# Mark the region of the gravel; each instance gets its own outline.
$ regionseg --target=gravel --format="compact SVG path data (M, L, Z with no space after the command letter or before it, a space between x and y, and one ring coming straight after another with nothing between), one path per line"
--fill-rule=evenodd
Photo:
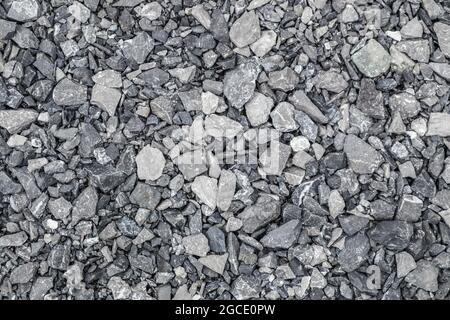
M67 1L9 0L0 5L0 300L168 300L290 299L327 300L449 299L450 280L450 8L446 0L400 1L278 1L80 0Z

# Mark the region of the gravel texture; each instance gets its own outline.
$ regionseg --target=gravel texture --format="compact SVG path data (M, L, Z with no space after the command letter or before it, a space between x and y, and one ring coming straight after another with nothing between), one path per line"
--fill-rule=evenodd
M450 2L443 0L157 0L3 0L0 5L0 299L153 299L378 299L450 299Z

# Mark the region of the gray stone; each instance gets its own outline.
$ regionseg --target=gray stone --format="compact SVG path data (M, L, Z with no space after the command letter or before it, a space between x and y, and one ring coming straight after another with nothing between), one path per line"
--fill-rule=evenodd
M330 193L328 200L328 204L330 215L334 218L335 218L340 214L344 212L345 206L345 202L338 190L332 190Z
M243 221L243 231L247 233L252 233L261 228L265 226L272 221L277 218L280 214L280 205L279 201L270 196L266 195L261 195L258 199L255 204L252 205L245 208L237 217Z
M276 140L272 140L268 148L262 152L259 158L259 161L261 165L261 169L268 175L281 175L283 171L286 166L288 160L291 153L291 148L287 145L280 142Z
M299 82L299 79L295 71L288 67L286 67L279 71L274 71L269 74L269 79L268 84L272 89L281 90L287 92L293 90Z
M260 241L264 246L264 247L276 249L288 249L296 242L300 232L301 224L299 220L293 219L271 231L266 234Z
M432 136L436 135L438 136L445 137L450 136L450 114L441 112L443 113L432 112L431 114L430 112L430 117L428 123L428 129L426 133L427 136Z
M143 72L137 77L140 79L144 81L148 86L153 87L157 87L155 88L161 87L165 84L170 80L170 74L167 72L159 68L153 68L151 69Z
M236 68L226 73L224 79L224 94L232 106L238 108L242 108L247 101L249 101L253 94L256 87L256 80L260 72L260 67L256 60L251 59L241 64Z
M422 38L423 32L423 27L421 23L417 17L415 17L402 27L401 32L402 37L407 39L410 38Z
M342 268L347 272L351 272L355 270L360 267L363 262L367 260L370 249L370 245L368 237L363 232L359 232L359 233L353 236L346 238L345 243L344 249L338 253L338 261Z
M46 293L52 288L53 288L53 278L51 277L38 277L35 281L30 291L29 298L31 300L43 300Z
M234 22L230 29L229 34L231 40L236 46L240 48L245 47L253 43L259 39L261 35L259 20L258 16L256 15L255 11L246 12Z
M422 0L422 4L429 16L432 20L442 17L442 16L444 13L444 11L442 7L433 0Z
M33 262L29 262L22 265L20 265L11 271L10 278L11 285L12 284L25 284L31 281L33 278L37 269L37 265Z
M434 24L433 28L437 36L439 44L439 46L444 55L450 58L450 25L442 23L443 22L438 22Z
M402 278L409 274L412 271L417 267L416 263L414 259L410 254L405 251L401 252L400 252L395 255L397 270L397 276L398 278Z
M388 52L375 40L371 39L364 47L352 55L352 60L355 64L360 72L364 74L367 77L373 78L378 76L388 71L390 66L391 58Z
M405 221L393 220L379 221L370 231L369 229L368 235L371 240L384 246L388 249L394 251L400 251L405 249L409 245L411 238L413 234L413 226L409 223Z
M294 248L292 252L293 257L294 257L301 263L305 266L313 267L327 261L327 255L326 250L322 247L313 243L312 245L300 245Z
M222 275L225 269L225 266L228 259L228 253L221 255L207 255L209 256L199 258L199 262L208 268L217 273Z
M316 139L318 134L318 127L312 119L305 113L301 111L296 111L295 114L294 118L297 123L298 123L299 129L302 135L303 135L310 141L314 143Z
M204 8L202 4L199 4L192 7L191 12L192 16L204 27L209 30L211 26L211 18L209 14Z
M157 180L161 176L166 163L164 156L160 150L156 148L151 147L150 145L146 145L136 156L137 173L139 179L144 180Z
M182 243L185 249L185 253L189 255L193 255L197 256L202 257L206 256L210 249L208 242L208 240L205 235L201 234L195 234L197 235L193 235L187 236L182 239Z
M109 279L107 286L109 290L111 290L113 297L114 300L125 300L129 298L131 296L132 292L130 287L127 282L126 282L118 276L114 276Z
M234 137L244 130L241 124L225 116L221 116L213 114L206 117L204 122L205 128L205 133L210 136L217 138L232 138Z
M385 119L385 109L383 105L383 96L381 92L376 89L375 83L372 79L364 78L360 82L360 89L356 105L356 107L360 110L365 114L371 117L378 119Z
M231 294L238 300L247 300L253 298L259 298L261 291L260 280L253 276L249 275L241 275L236 278L233 282L231 286Z
M0 20L0 40L8 40L12 38L16 29L17 24L14 22L1 19Z
M398 220L402 220L410 222L414 222L418 221L422 214L422 210L423 202L417 197L413 195L403 195L401 199L400 204L398 208L396 217Z
M450 81L450 64L444 63L438 63L431 62L429 65L433 71L441 77L448 81Z
M197 176L191 185L191 189L194 194L200 199L200 201L204 203L213 210L216 208L217 200L217 193L218 189L217 184L217 179L211 178L204 176Z
M76 225L80 220L88 220L95 216L97 211L98 195L95 188L89 186L83 190L74 202L74 205L72 209L72 225Z
M426 291L435 292L438 290L438 281L439 269L435 266L434 266L432 262L425 260L421 260L417 262L417 267L405 277L405 281L412 285L422 289Z
M6 129L10 134L14 134L26 128L36 120L39 114L34 110L30 109L17 109L15 110L0 110L0 127Z
M77 1L74 1L73 4L68 7L68 12L77 20L82 23L86 23L90 17L91 12L90 11L86 6Z
M93 76L92 79L95 83L109 88L121 88L122 86L122 81L120 73L114 70L108 70L100 71Z
M130 60L135 63L140 64L144 63L147 57L154 48L154 42L152 38L145 32L140 32L142 33L137 34L134 38L124 41L121 47L123 54L125 58Z
M116 109L118 105L121 98L121 93L118 89L112 88L107 87L99 84L97 84L92 88L91 103L97 106L108 113L111 117L115 115Z
M176 164L186 180L191 180L197 176L207 171L206 158L202 150L195 150L189 151L184 153L175 159Z
M39 16L41 11L39 2L36 0L14 0L12 2L7 15L8 18L16 21L23 22L36 20Z
M255 53L256 56L261 57L265 56L275 45L277 40L277 35L275 31L272 30L262 31L260 38L257 41L250 45L251 50Z
M0 194L6 195L13 194L18 194L22 189L21 185L18 183L13 182L13 181L3 170L1 171L0 172Z
M294 118L294 111L295 109L293 105L287 102L280 102L270 114L272 121L273 126L279 131L284 132L289 132L298 129L298 124Z
M351 23L355 22L359 20L359 16L357 12L354 7L350 4L347 4L342 12L341 11L340 17L342 22L345 23Z
M308 115L310 118L320 123L324 124L328 122L328 119L322 112L308 97L303 91L297 90L289 97L289 101L293 104L296 109L301 111Z
M255 127L266 123L269 117L270 112L274 105L272 98L266 96L256 91L253 96L245 105L245 109L247 117L251 125Z
M202 109L202 102L201 98L202 90L200 89L193 89L188 91L182 92L178 92L178 95L186 111L201 111Z
M360 174L371 174L380 166L383 161L383 158L378 151L377 151L371 146L356 136L354 135L348 135L345 139L344 147L344 151L346 155L349 162L350 167L355 173Z
M28 239L28 235L23 231L22 231L15 233L11 234L7 234L0 237L0 247L17 247L22 246Z
M151 110L153 114L154 114L162 120L170 124L172 124L173 121L174 109L172 102L168 97L163 96L159 96L151 101L150 104Z
M428 40L405 40L407 41L402 41L397 44L395 48L404 53L413 60L419 62L428 63L430 56L430 49Z
M321 69L313 80L316 87L320 89L324 89L331 92L338 93L342 92L348 87L348 83L345 79L342 74L332 71L322 71Z
M222 170L221 173L218 184L217 199L217 206L220 210L224 211L228 210L230 206L234 196L236 187L236 176L232 171L228 170Z
M47 260L48 264L51 268L63 271L67 270L68 267L70 262L71 254L71 245L67 243L65 244L59 244L53 247L48 256Z
M153 1L144 5L136 10L138 14L138 16L145 18L151 21L158 19L161 16L163 8L162 7L157 1Z
M67 78L63 78L55 87L53 91L53 100L57 105L66 106L80 105L87 101L87 87L83 85L77 83Z
M130 196L130 202L137 205L141 208L152 210L156 208L159 203L161 199L161 194L157 187L151 186L147 184L138 182L136 186Z

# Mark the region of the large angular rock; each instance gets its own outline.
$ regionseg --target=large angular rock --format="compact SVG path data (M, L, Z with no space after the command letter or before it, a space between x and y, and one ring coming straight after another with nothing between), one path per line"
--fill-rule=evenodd
M375 83L372 79L362 78L360 85L360 89L356 105L357 108L367 115L377 119L384 119L386 115L385 114L385 109L383 105L383 97L382 92L377 90Z
M191 90L182 92L178 92L178 95L186 111L198 111L202 110L202 102L201 97L202 93L201 89L193 89Z
M354 135L348 135L345 139L344 147L344 151L346 155L349 162L350 167L355 173L360 174L371 174L380 166L383 161L383 158L378 151L368 144L361 139Z
M243 63L233 70L226 73L224 79L224 94L232 106L238 108L242 108L247 101L249 101L253 94L256 87L256 80L260 72L260 66L256 60L250 59Z
M269 248L288 249L296 242L300 232L301 224L299 220L294 219L267 233L260 241L264 246Z
M294 105L296 109L301 111L308 115L312 119L320 123L324 124L328 122L328 119L322 112L308 97L302 90L297 90L289 97L289 101Z
M217 193L218 189L217 184L217 179L211 178L204 176L197 176L191 185L191 189L194 194L200 199L200 201L204 203L213 210L216 208L217 200Z
M356 235L346 238L345 243L345 248L338 253L338 261L342 268L347 272L351 272L357 269L363 262L367 260L370 249L370 245L368 237L362 232L356 233Z
M0 40L8 40L12 38L16 29L17 24L14 22L1 19L0 20Z
M218 184L217 199L217 206L220 210L224 211L228 210L230 206L234 196L236 187L236 176L232 171L228 170L222 170L221 173Z
M221 116L213 114L206 117L204 122L205 128L205 133L210 136L217 138L223 138L221 137L229 138L233 138L239 133L243 131L243 126L239 123L225 116Z
M91 103L97 106L108 113L111 117L115 115L116 109L118 105L121 98L121 93L118 89L112 88L107 87L99 84L97 84L92 88Z
M247 300L253 298L259 298L261 291L260 280L253 276L249 275L241 275L234 280L231 286L231 294L238 300Z
M430 57L430 49L428 40L408 40L406 41L401 41L396 45L396 49L405 54L413 60L418 62L427 63Z
M395 220L391 221L389 220L378 222L370 231L369 229L368 235L371 240L384 246L388 249L394 251L400 251L405 249L409 245L411 238L413 234L413 226L409 223L405 221L401 221Z
M0 110L0 127L6 129L10 134L14 134L24 129L34 122L38 117L39 114L34 110L30 109L19 109L15 110Z
M156 208L159 203L161 199L161 194L157 187L151 186L147 184L138 182L136 186L132 192L130 196L130 202L137 205L141 208L152 210Z
M272 98L266 96L256 91L253 96L245 105L245 109L247 117L251 125L255 127L263 124L267 122L268 118L269 118L270 112L274 105Z
M141 64L144 63L147 57L154 48L154 43L153 39L149 36L147 32L141 32L133 38L129 40L124 41L121 47L124 57L129 60L137 64Z
M398 208L396 217L398 220L402 220L410 222L414 222L418 221L421 216L423 203L419 198L413 195L403 195L401 199L400 204Z
M225 266L228 259L228 254L226 253L222 255L210 255L203 257L199 258L199 262L208 268L217 273L222 275L225 269Z
M280 102L270 114L272 121L273 126L279 131L284 132L289 132L298 129L298 124L294 117L294 111L295 109L293 105L287 102Z
M291 153L291 148L287 145L282 143L277 140L272 140L268 148L262 152L259 158L259 161L261 165L261 169L268 175L281 175L283 171L286 166L288 160Z
M269 79L268 84L272 89L285 91L286 92L293 90L299 81L297 74L289 67L285 67L285 68L279 71L274 71L269 74Z
M14 0L11 4L7 16L10 19L21 22L31 21L36 20L39 16L41 11L39 2L36 0Z
M28 239L28 235L23 231L22 231L15 233L11 234L7 234L0 237L0 248L3 247L17 247L22 246Z
M305 266L313 267L322 263L328 260L326 250L322 247L318 245L315 244L311 245L300 245L294 248L292 252L293 257L294 257L301 263Z
M198 149L192 151L186 152L181 155L174 160L175 164L176 164L186 180L190 180L203 173L207 171L206 160L205 153Z
M234 22L230 29L229 34L231 40L237 47L241 48L250 45L256 41L260 38L261 34L259 19L255 11L246 12Z
M11 285L12 284L25 284L32 280L37 270L37 266L34 262L29 262L24 264L20 265L11 271L10 278Z
M398 278L402 278L409 274L409 273L417 267L416 263L414 259L410 254L405 251L404 252L400 252L395 255L397 268L397 276Z
M242 230L247 233L252 233L261 228L265 226L272 221L278 217L280 213L280 205L279 201L270 196L266 195L261 195L255 204L247 207L237 216L243 221L243 225Z
M441 77L448 81L450 81L450 64L444 63L438 63L431 62L429 65L433 71Z
M146 180L157 180L162 174L166 162L164 156L160 150L156 148L151 147L150 145L146 145L138 154L136 157L137 173L139 179Z
M450 25L442 23L443 22L436 22L433 27L435 32L438 39L439 46L444 55L450 58Z
M320 71L314 79L315 86L320 89L324 89L331 92L339 93L345 90L348 86L348 82L344 78L342 74L334 71Z
M405 281L412 285L427 291L433 292L437 291L439 287L438 282L439 269L431 262L426 260L421 260L417 262L417 267L410 273L406 276Z
M193 255L197 256L202 257L206 256L210 249L208 242L208 239L202 234L197 234L193 235L187 236L182 239L182 243L185 249L185 253L189 255Z
M77 83L67 78L64 78L56 85L53 91L53 100L57 105L66 106L80 105L87 101L87 87L83 85Z
M260 38L257 41L250 45L251 50L255 53L255 55L259 57L263 57L265 55L275 46L277 39L277 35L275 31L272 30L262 31Z
M391 59L389 53L383 48L384 47L372 38L364 47L352 55L352 60L355 64L360 72L364 74L366 77L373 78L378 76L388 71L390 65Z
M433 112L431 114L430 112L430 117L428 123L428 129L426 133L427 136L432 136L436 135L438 136L445 137L450 136L450 114L441 112L442 113Z
M80 220L88 220L96 215L97 209L96 211L98 200L98 195L94 187L89 186L83 190L74 202L74 205L72 211L72 222L71 220L72 225L76 225Z

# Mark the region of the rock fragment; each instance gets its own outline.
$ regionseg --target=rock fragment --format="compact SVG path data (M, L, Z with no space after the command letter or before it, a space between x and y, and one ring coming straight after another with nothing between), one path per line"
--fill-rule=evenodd
M15 110L0 110L0 127L6 129L10 134L14 134L26 128L36 120L38 116L38 114L35 110L31 109L19 109Z
M150 180L154 181L158 179L162 174L166 162L164 156L160 150L156 148L151 147L150 145L146 145L136 156L137 173L139 179L146 180Z
M371 174L380 166L383 161L383 157L371 146L359 138L354 135L349 135L345 138L344 151L349 162L349 164L353 171L358 174Z
M65 106L71 106L78 105L82 104L87 101L87 88L83 85L77 83L67 78L64 78L56 85L53 91L53 98L54 102L58 105Z
M249 45L253 43L259 39L261 35L259 20L258 16L256 15L255 11L246 12L234 22L230 29L229 34L231 40L237 47L241 48Z
M389 69L391 58L389 54L383 47L383 46L373 39L371 39L363 48L352 55L352 60L355 64L360 72L364 74L366 77L373 78L378 76L388 71Z

